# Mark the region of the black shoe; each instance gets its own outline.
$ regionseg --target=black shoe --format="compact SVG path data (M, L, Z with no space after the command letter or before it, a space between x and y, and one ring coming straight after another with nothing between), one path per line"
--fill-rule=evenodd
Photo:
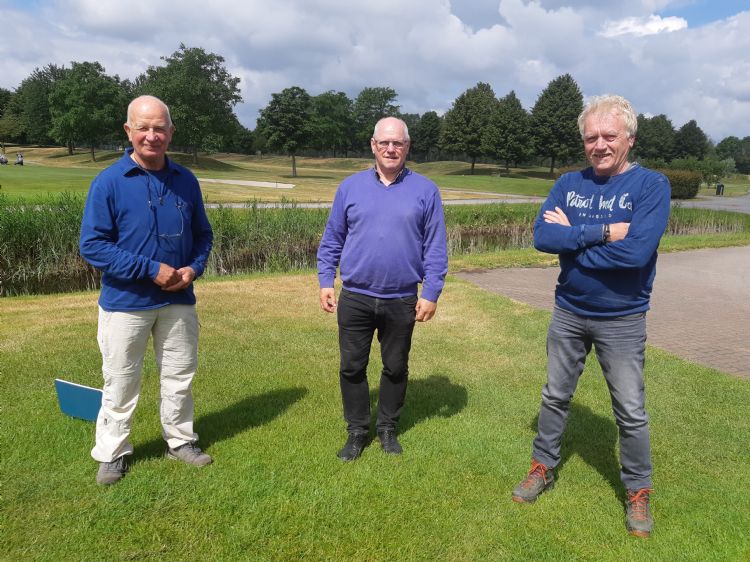
M391 429L383 430L377 432L382 448L387 454L400 455L403 451L401 446L397 439L395 430Z
M360 457L364 449L368 443L368 435L365 433L349 433L348 438L343 448L338 452L337 456L344 461L353 461Z

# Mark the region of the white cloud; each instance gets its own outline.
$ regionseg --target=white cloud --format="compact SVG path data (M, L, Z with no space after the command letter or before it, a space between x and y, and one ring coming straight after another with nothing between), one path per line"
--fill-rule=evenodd
M151 0L51 0L24 11L0 0L4 38L0 43L0 87L14 88L36 68L51 63L69 65L71 61L99 60L109 73L132 79L178 49L180 42L224 56L228 70L240 78L244 103L236 108L241 121L250 128L273 93L297 84L314 96L329 89L344 91L353 98L366 86L390 86L400 94L397 101L407 112L446 111L457 96L480 81L490 83L498 97L514 90L528 109L551 79L565 73L572 74L586 97L612 91L630 99L638 111L668 115L677 127L692 118L717 141L727 135L750 136L750 44L750 11L698 28L686 28L682 19L660 18L656 12L675 3L668 0L576 0L409 0L245 0L191 0L155 2Z
M685 19L673 16L664 18L656 15L651 15L646 18L638 18L632 17L617 21L607 21L599 33L602 37L610 38L628 34L638 36L654 35L659 33L679 31L688 27L688 23Z

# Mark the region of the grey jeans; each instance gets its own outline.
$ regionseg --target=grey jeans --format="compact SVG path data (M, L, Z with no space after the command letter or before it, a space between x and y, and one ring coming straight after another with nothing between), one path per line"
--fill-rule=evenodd
M626 488L632 490L652 487L652 473L648 419L645 409L645 391L643 373L645 359L646 315L642 313L613 318L583 317L555 306L549 328L547 341L548 371L547 383L542 390L542 402L538 423L538 433L533 443L533 458L549 467L555 467L560 461L560 446L569 410L569 406L587 357L593 345L610 393L613 412L619 429L620 447L621 479Z

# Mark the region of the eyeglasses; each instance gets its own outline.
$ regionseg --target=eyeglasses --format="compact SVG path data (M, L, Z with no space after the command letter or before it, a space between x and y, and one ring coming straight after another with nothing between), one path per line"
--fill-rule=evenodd
M158 207L152 202L151 175L141 168L145 173L147 180L147 188L148 198L147 203L153 221L152 234L159 239L165 240L170 239L174 239L182 237L184 233L184 216L182 211L183 203L175 194L175 207L180 218L180 228L178 233L159 233L159 222L157 219L157 209L161 207L164 213L169 212L165 209L169 209L171 205L164 206L164 194L158 197L159 203ZM168 184L172 177L167 177ZM166 219L163 214L164 219Z
M387 150L391 144L395 150L400 150L404 148L408 142L400 141L392 141L380 140L375 142L379 149L383 150Z
M153 221L153 235L160 239L173 239L182 237L184 232L184 217L182 211L183 204L179 200L174 203L180 218L180 232L172 234L158 233L157 206L154 206L149 195L148 204L149 208L152 213ZM160 203L164 199L160 198Z

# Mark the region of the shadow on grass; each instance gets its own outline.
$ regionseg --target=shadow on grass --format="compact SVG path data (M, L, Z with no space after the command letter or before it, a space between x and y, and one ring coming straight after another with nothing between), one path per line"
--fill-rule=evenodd
M198 155L198 163L194 165L192 154L180 153L174 153L170 152L168 155L173 161L194 171L234 171L241 172L245 169L230 163L221 161L210 156Z
M468 176L472 175L477 176L489 176L497 174L498 170L497 168L493 168L475 167L473 174L470 166L463 168L458 169L448 172L446 172L445 175L450 176L457 175L464 176Z
M308 391L305 387L295 387L272 391L260 395L247 397L223 409L202 416L195 421L196 432L200 435L199 445L204 449L215 443L228 439L248 429L269 423L306 395ZM135 452L136 458L150 458L159 457L164 454L165 444L161 438L152 440L138 447Z
M626 493L620 478L620 466L617 453L615 449L618 441L618 428L613 418L599 415L586 406L575 403L571 403L566 429L561 443L561 459L556 471L555 477L564 472L564 466L573 455L577 455L587 464L596 470L610 485L622 503L626 502ZM533 420L532 425L533 430L537 431L538 419L538 413Z
M437 417L448 418L460 412L467 405L468 395L466 390L463 386L452 383L448 377L440 375L432 375L425 379L410 379L408 383L406 400L398 427L399 433L403 434L416 425L430 418ZM373 389L370 393L373 415L373 426L376 420L377 410L378 389Z

